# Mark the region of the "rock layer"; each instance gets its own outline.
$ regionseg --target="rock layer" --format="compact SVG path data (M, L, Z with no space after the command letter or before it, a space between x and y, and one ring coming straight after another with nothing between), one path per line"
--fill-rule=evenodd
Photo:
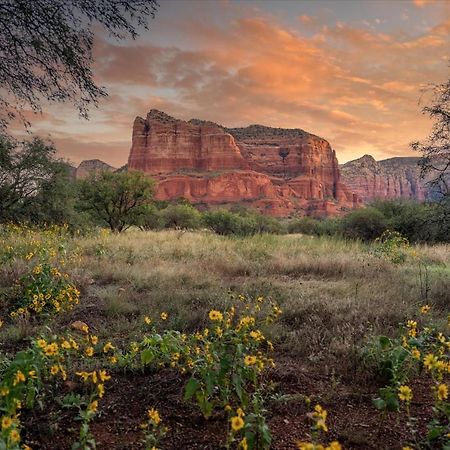
M299 129L283 129L253 125L246 128L224 128L214 123L199 120L181 121L156 110L151 110L145 119L136 117L133 127L132 146L128 162L128 170L138 170L149 174L158 180L157 198L167 200L183 197L194 203L219 204L244 203L270 215L287 216L295 213L321 215L337 214L350 208L358 206L358 200L341 182L338 162L334 151L326 140Z
M129 157L128 166L130 170L140 170L150 174L163 174L176 172L181 170L208 171L234 169L244 169L249 168L235 143L233 137L217 125L213 124L196 125L191 123L175 119L157 110L150 110L145 120L139 117L135 119L133 127L133 145Z
M383 160L377 162L371 155L364 155L363 157L346 163L341 166L341 171L343 180L350 190L356 193L361 200L366 203L376 199L392 199L397 198L412 199L418 201L422 201L430 199L431 194L425 180L421 179L420 174L420 168L418 165L419 157L399 157Z

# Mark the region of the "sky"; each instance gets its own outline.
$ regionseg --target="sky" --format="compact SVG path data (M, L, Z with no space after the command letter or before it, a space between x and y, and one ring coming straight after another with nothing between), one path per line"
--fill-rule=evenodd
M199 118L216 122L229 127L245 126L256 123L274 127L299 128L327 139L335 150L340 163L371 153L377 160L398 156L414 155L409 146L410 142L426 138L433 122L420 111L431 98L426 90L432 83L444 83L450 75L450 0L159 0L160 7L148 30L142 31L138 39L116 42L101 34L96 35L93 70L96 82L107 89L109 96L91 111L89 121L81 119L70 105L48 105L43 114L32 118L32 132L53 140L61 156L77 165L81 160L98 158L116 167L126 164L131 144L132 124L136 116L144 117L149 110L155 108L181 119Z

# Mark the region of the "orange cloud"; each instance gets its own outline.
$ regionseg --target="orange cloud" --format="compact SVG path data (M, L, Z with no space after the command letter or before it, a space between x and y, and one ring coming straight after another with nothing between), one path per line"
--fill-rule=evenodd
M212 120L228 126L241 126L257 123L280 127L299 127L328 139L337 150L341 161L370 152L379 158L410 153L408 142L426 137L431 123L420 114L418 102L421 87L428 83L444 81L448 76L450 20L419 34L398 31L389 33L342 23L325 26L314 16L300 16L296 27L289 27L252 10L252 16L236 16L222 28L205 22L183 22L177 30L190 45L161 44L140 42L125 46L98 39L95 49L95 70L98 81L108 87L112 95L101 104L99 110L93 112L91 122L80 126L65 118L66 124L51 124L54 138L62 150L76 162L88 156L103 159L117 167L126 162L131 136L131 125L136 115L143 115L151 108L158 108L178 117L188 119L194 117ZM41 132L50 128L50 124L42 122ZM58 117L66 117L64 111Z
M412 0L413 4L418 7L421 8L422 8L426 6L431 4L436 3L436 0Z

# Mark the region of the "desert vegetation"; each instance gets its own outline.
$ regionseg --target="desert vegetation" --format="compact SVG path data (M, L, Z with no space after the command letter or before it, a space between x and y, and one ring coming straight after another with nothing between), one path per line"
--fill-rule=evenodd
M5 225L1 227L2 359L2 444L6 448L88 448L171 448L379 448L403 448L444 448L448 443L448 302L450 250L447 245L410 246L405 238L391 231L372 244L323 236L258 234L245 237L221 236L209 231L144 231L136 229L121 233L92 229L84 233L56 226L43 229Z

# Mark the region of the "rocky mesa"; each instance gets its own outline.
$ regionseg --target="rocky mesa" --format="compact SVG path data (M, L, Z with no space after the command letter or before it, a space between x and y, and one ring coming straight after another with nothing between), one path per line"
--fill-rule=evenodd
M377 161L370 155L364 155L363 157L348 162L342 165L340 169L344 183L365 203L378 199L384 200L397 198L410 199L418 201L432 200L433 195L432 191L425 180L420 177L420 168L418 164L420 157L398 157L390 158L385 160Z
M151 110L145 118L137 117L133 124L132 145L128 161L128 170L138 170L153 176L158 182L157 199L168 200L183 197L196 204L219 205L242 203L274 216L286 216L294 214L325 215L334 215L358 206L359 200L341 181L339 165L334 151L326 140L299 129L283 129L254 125L244 128L226 128L214 123L200 120L182 121L157 110Z

